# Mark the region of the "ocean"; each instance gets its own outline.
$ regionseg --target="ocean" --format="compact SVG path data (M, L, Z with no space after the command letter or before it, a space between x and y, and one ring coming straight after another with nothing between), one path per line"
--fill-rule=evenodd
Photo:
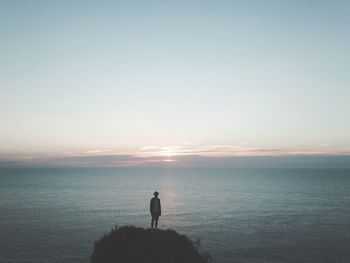
M155 190L159 191L162 204L162 213L159 224L161 229L171 228L193 240L200 239L202 252L209 252L214 263L249 262L345 262L350 262L350 169L276 168L164 168L0 168L0 262L7 263L88 262L93 249L94 242L116 225L133 225L143 227L150 227L149 202Z

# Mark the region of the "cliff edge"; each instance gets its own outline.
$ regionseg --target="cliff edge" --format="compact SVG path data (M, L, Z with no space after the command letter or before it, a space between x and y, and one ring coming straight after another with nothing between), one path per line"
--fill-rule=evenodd
M145 229L132 226L125 226L118 228L116 227L97 241L95 243L94 250L91 259L91 263L165 263L208 263L208 257L204 256L199 253L196 245L184 235L180 235L176 232L172 230L159 230Z

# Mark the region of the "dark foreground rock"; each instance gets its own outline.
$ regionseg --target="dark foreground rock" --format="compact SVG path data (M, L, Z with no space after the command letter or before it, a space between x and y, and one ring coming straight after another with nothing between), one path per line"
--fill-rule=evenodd
M172 230L155 230L139 228L132 226L125 226L118 228L112 229L110 233L106 234L100 239L96 241L93 253L91 257L91 263L162 263L208 263L207 257L201 256L193 242L184 235L180 235L176 232Z

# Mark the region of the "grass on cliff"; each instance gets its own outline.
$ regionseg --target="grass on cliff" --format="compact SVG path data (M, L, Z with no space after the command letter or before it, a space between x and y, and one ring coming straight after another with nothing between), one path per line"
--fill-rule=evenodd
M94 250L91 259L91 263L162 263L208 263L208 256L201 255L198 251L198 246L184 235L180 235L176 232L172 230L157 230L145 229L132 226L124 226L119 228L115 227L110 233L106 234L95 243Z

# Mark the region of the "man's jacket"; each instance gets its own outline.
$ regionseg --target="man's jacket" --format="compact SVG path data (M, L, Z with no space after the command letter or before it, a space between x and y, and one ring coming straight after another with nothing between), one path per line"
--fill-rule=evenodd
M154 197L151 199L150 206L150 211L152 215L161 215L161 208L160 199L156 197Z

